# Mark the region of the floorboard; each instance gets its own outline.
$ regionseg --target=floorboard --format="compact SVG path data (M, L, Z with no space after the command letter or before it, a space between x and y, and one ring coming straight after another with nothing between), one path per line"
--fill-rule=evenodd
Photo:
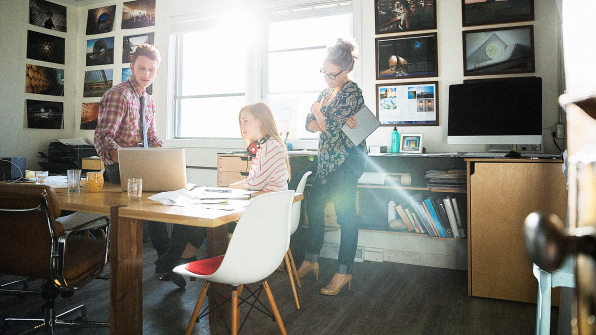
M302 280L302 288L298 288L301 310L296 309L288 278L286 272L276 272L268 279L288 334L498 334L534 334L536 305L530 304L467 296L467 272L386 262L355 263L351 291L345 287L339 295L333 297L321 295L318 290L327 283L334 273L336 261L322 258L320 262L321 271L317 282L312 273ZM200 280L187 283L186 289L180 289L172 283L159 281L153 265L157 255L148 243L144 245L143 296L144 334L183 334L203 284ZM97 279L85 286L70 300L59 298L56 306L59 312L82 303L87 304L90 320L108 321L109 317L109 280ZM41 298L37 296L20 297L0 295L0 320L9 317L41 317ZM276 323L269 318L257 312L252 312L240 334L279 334ZM223 321L211 325L206 318L196 324L193 334L211 335L228 333ZM56 334L109 334L108 328L90 328L86 329L59 329ZM552 308L552 329L556 331L557 325L558 308ZM12 326L8 334L16 334L22 328ZM6 282L10 277L0 275L0 283ZM40 285L38 280L30 285ZM245 313L247 305L240 308Z

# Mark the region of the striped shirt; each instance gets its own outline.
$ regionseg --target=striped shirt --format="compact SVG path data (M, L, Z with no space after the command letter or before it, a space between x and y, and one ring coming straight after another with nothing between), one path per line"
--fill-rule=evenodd
M132 87L132 81L130 79L113 87L104 94L100 101L98 116L98 123L95 131L94 142L97 152L107 166L114 163L109 156L110 149L117 149L121 147L133 147L142 146L143 136L140 124L140 103L138 94ZM156 107L153 98L149 95L143 92L146 101L145 114L145 118L147 127L148 147L160 146L164 143L158 136L155 121L155 115Z
M270 139L261 145L252 161L248 178L243 181L245 188L251 190L278 191L283 191L288 190L288 183L289 175L286 160L286 153L282 144L275 140Z

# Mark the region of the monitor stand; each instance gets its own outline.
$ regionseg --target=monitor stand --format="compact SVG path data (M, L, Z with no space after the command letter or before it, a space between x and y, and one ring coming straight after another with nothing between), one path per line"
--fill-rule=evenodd
M505 158L517 159L521 159L522 157L520 153L516 151L509 151L505 156Z

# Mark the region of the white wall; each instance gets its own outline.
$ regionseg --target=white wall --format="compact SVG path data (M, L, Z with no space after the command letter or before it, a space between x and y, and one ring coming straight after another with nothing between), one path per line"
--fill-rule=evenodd
M195 1L181 0L157 0L156 27L124 31L120 30L122 0L112 1L80 1L77 8L67 0L68 33L51 32L66 38L66 66L60 66L25 59L27 30L48 31L28 24L28 1L11 1L1 0L0 5L0 74L5 86L0 90L0 114L3 120L0 124L0 157L26 156L28 169L37 169L37 151L47 152L48 143L57 138L82 137L92 141L93 131L79 129L82 102L99 101L99 98L82 98L85 63L85 48L87 39L105 36L115 36L115 65L106 67L114 68L114 84L120 81L120 61L122 36L155 30L155 43L164 55L160 72L154 84L154 97L158 106L159 134L166 139L168 127L168 49L170 16L195 12L205 12L204 7L209 7L210 11L219 9L221 2L202 0ZM447 145L446 140L446 121L449 85L463 82L461 0L439 0L437 5L439 77L419 79L415 81L439 81L439 100L440 126L412 127L399 127L401 133L422 133L427 152L483 151L487 148L483 145ZM535 17L534 26L535 40L536 72L532 74L543 78L543 120L545 152L558 152L552 141L549 129L557 123L559 117L558 96L558 13L554 0L535 1ZM356 26L360 47L360 67L356 73L355 79L363 90L365 101L372 109L375 105L375 84L388 81L375 81L375 70L374 0L354 0L355 12L362 14L362 24ZM24 70L27 63L66 69L65 97L51 97L24 93L25 81ZM26 98L33 99L64 101L65 129L55 130L26 129L25 102ZM116 19L113 33L89 36L85 35L87 9L117 4ZM243 147L241 141L229 143L213 142L207 144L207 148L189 149L187 155L188 165L216 167L216 153ZM215 170L189 170L189 178L192 182L210 185L215 184ZM392 127L381 127L368 140L368 145L389 145ZM190 148L196 141L167 141L168 146L181 146ZM299 0L279 0L275 3L295 3ZM491 26L465 28L467 29L483 29ZM506 24L498 27L512 26L520 24Z

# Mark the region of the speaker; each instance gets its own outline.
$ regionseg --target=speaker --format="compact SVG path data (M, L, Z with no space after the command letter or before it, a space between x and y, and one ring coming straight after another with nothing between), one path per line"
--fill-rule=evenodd
M4 181L15 180L21 178L25 178L26 162L25 157L13 157L11 158L0 158L0 180Z

